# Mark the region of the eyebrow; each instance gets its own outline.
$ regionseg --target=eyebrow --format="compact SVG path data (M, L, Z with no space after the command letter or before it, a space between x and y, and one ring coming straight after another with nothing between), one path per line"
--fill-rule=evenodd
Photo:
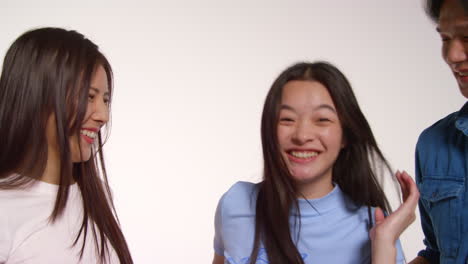
M320 105L319 105L312 110L316 111L322 109L327 109L335 113L336 113L336 110L330 105L326 104L322 104ZM294 108L290 106L285 104L281 104L280 106L280 110L288 110L296 112Z
M468 21L464 22L457 24L453 26L455 30L467 30L468 28ZM436 27L436 31L439 33L443 32L442 31L440 27L438 27L440 26Z
M98 88L90 86L92 87L89 88L97 93L101 93L101 92ZM109 92L105 92L104 95L105 96L109 96Z

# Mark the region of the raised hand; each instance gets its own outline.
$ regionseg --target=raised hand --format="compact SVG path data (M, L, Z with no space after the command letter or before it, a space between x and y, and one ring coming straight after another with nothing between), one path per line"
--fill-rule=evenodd
M372 245L372 263L376 264L387 263L395 263L396 255L395 242L401 234L415 219L415 211L419 198L419 192L414 181L405 171L401 172L397 171L396 176L401 188L403 196L403 202L398 209L388 216L386 218L380 208L376 208L375 213L375 224L370 233L370 237Z

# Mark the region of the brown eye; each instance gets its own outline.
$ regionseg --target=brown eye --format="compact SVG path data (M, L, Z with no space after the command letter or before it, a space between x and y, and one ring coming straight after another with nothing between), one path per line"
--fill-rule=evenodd
M289 126L289 125L293 125L294 123L294 119L288 117L284 117L279 119L279 124Z
M441 40L444 42L448 41L451 39L449 37L442 35L441 36Z

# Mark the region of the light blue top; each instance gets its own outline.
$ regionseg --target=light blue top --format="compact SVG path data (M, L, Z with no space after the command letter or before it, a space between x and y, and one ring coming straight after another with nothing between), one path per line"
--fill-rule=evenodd
M310 200L299 199L299 205L301 213L301 225L298 241L297 234L298 227L294 227L294 215L290 221L293 240L297 241L296 245L306 264L319 263L344 263L371 263L371 247L368 230L369 223L368 210L366 206L358 206L345 195L336 184L334 188L329 194L321 198ZM221 198L218 205L215 218L215 228L214 249L216 254L225 257L225 263L234 264L249 264L249 257L252 251L255 233L255 213L258 185L246 182L237 182ZM256 263L261 264L269 263L265 252L262 248ZM399 241L397 241L397 263L404 263L404 259Z

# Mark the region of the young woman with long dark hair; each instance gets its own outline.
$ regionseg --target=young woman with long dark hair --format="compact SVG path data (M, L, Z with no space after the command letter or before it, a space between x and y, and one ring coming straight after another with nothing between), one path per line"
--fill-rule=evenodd
M112 91L112 70L108 61L95 44L78 32L55 28L41 28L24 33L11 45L6 54L0 79L0 264L27 263L133 263L126 241L119 225L108 184L102 148L104 140L100 130L109 120Z
M406 173L397 172L396 176L401 186L404 202L396 211L385 217L383 211L391 212L388 201L376 178L376 171L382 167L392 171L377 145L369 125L360 109L349 82L339 70L326 62L296 64L285 70L274 82L266 98L261 121L261 133L264 162L263 180L258 184L242 182L236 183L220 200L215 217L214 264L253 264L257 263L284 264L335 263L403 263L404 259L398 239L399 235L415 218L414 212L419 195L414 182Z

